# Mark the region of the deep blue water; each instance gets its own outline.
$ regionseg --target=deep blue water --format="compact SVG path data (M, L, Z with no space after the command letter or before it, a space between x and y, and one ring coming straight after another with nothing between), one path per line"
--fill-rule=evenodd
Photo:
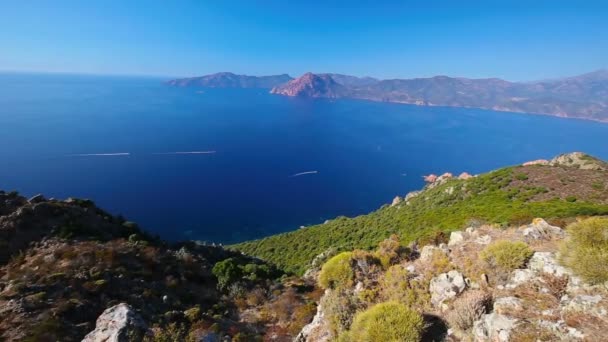
M608 160L608 125L586 121L458 108L422 107L351 100L309 100L270 95L264 90L205 90L165 87L160 79L61 75L0 74L0 189L19 191L27 196L42 192L48 197L65 198L70 196L94 199L97 204L115 214L121 214L165 238L231 242L260 237L323 221L339 215L351 216L372 211L393 198L423 186L422 175L449 171L477 173L533 159L548 158L563 152L582 150ZM212 154L165 154L179 151L217 151ZM122 156L73 156L99 153L130 153ZM295 177L289 176L306 171L319 172Z

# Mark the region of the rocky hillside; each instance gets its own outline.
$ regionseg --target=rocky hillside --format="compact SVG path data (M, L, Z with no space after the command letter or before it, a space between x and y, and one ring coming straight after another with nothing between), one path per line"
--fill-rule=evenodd
M504 168L473 177L467 174L456 176L448 173L440 176L430 175L426 178L429 183L423 190L410 193L402 197L398 196L391 205L386 205L372 213L352 218L340 217L321 224L257 240L234 245L233 248L272 262L288 270L301 274L308 268L314 257L330 249L345 250L372 248L391 234L397 234L407 243L417 240L424 242L445 240L450 231L464 227L470 222L494 223L505 226L528 222L538 216L557 222L582 215L608 215L608 171L604 162L582 153L561 155L550 161L542 160Z
M91 201L71 199L62 201L36 196L28 200L15 193L0 192L0 337L1 341L80 341L86 336L85 341L222 341L228 340L239 341L261 340L290 341L314 315L316 295L313 287L295 278L286 277L283 272L268 263L216 246L201 245L193 242L168 244L143 232L133 223L112 215L96 207Z
M313 321L302 330L297 342L350 341L501 341L602 341L608 325L608 218L596 218L581 220L568 226L566 230L538 218L528 224L503 228L493 225L470 226L463 231L453 231L447 243L403 246L396 235L385 240L373 251L357 250L324 257L326 261L321 268L310 274L325 291Z
M430 106L445 106L478 108L504 111L551 115L604 121L608 121L608 72L604 70L565 79L528 83L510 82L496 78L484 79L473 79L438 76L429 78L378 80L367 78L345 77L344 75L324 74L318 76L327 76L345 87L338 92L325 92L327 80L323 83L318 83L318 89L313 82L305 89L297 85L305 81L294 80L289 84L273 89L272 93L291 96L326 97L332 98L339 97L352 98ZM311 75L307 73L305 79L310 79Z
M239 75L228 72L222 72L214 74L198 77L178 79L168 81L167 84L172 86L187 87L221 88L267 88L269 89L292 80L290 76L286 74L267 76L257 76Z
M343 85L337 82L328 74L322 74L318 75L311 73L307 73L296 79L290 81L285 84L274 87L270 93L291 96L316 97L331 98L348 97L348 89Z

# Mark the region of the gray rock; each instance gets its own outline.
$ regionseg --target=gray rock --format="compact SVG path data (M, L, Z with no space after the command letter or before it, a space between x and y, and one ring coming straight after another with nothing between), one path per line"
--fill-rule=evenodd
M555 253L549 252L535 252L528 264L528 269L529 269L538 273L546 273L554 275L559 277L564 276L570 276L571 272L564 267L558 264L555 257Z
M312 322L303 327L299 334L298 334L294 340L294 342L325 342L329 341L332 337L332 335L326 320L325 315L323 308L320 303L317 308L317 312L313 318ZM329 291L330 290L326 290L324 296L328 295Z
M473 328L473 334L476 341L481 342L491 341L508 342L512 331L516 326L518 321L516 319L496 313L484 314L481 319L475 322Z
M464 242L465 238L465 232L459 231L455 231L451 233L450 238L448 244L448 246L454 246L463 242Z
M105 310L98 318L96 322L96 328L84 337L83 342L125 342L130 341L137 337L142 338L148 331L147 326L139 314L134 311L127 303L120 303Z
M459 294L464 291L467 285L465 279L461 273L453 269L452 271L438 275L431 280L429 290L431 294L431 302L436 306L440 306L444 301L455 297Z
M399 196L396 196L393 200L391 204L391 207L393 207L401 203L403 199Z
M567 302L565 306L565 310L579 311L586 312L591 312L596 310L597 304L599 304L603 298L599 295L593 295L595 296L587 295L577 295Z
M523 304L520 299L515 297L510 296L506 297L499 298L494 301L493 309L495 313L501 314L505 314L512 313L515 311L519 311L523 309Z
M446 254L444 250L439 248L439 247L431 245L427 245L422 248L422 249L420 253L420 260L424 262L431 260L433 256L435 253L439 253Z
M565 233L560 227L554 226L549 225L544 219L540 218L535 218L531 224L522 229L522 233L526 238L534 240L543 239L549 239L555 237L564 237Z
M492 238L488 235L478 236L475 240L474 239L475 243L482 245L488 245L492 240Z
M509 289L512 289L520 285L528 282L533 280L536 277L535 272L529 269L517 269L512 272L508 283L505 287Z

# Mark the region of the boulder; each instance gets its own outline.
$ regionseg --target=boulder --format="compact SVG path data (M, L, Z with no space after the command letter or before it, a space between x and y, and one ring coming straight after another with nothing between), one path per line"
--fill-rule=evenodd
M603 299L601 295L577 295L570 300L565 304L564 309L569 311L588 312L599 313L597 306Z
M141 339L148 331L146 324L138 313L136 313L127 303L120 303L105 310L98 318L96 322L96 328L84 337L83 342L124 342Z
M528 263L528 269L529 269L538 273L546 273L560 277L563 276L570 276L571 272L564 267L558 264L555 257L555 253L549 252L535 252L531 258Z
M492 240L491 236L486 234L478 237L474 240L475 242L476 243L482 245L489 245Z
M440 306L444 301L455 297L464 291L467 285L464 276L459 272L453 269L452 271L438 275L431 280L429 289L431 296L431 302L436 306Z
M393 200L391 204L391 207L393 207L401 203L402 202L402 198L400 196L396 196Z
M323 308L320 303L317 307L317 312L313 318L312 322L303 327L299 334L298 334L294 340L294 342L326 342L330 340L332 336L330 329L327 322ZM326 290L324 296L328 296L329 290Z
M464 242L465 238L465 233L461 231L453 231L455 232L451 232L450 238L448 244L448 246L453 246L461 243Z
M481 342L491 341L508 342L512 331L516 326L518 321L514 318L495 313L484 314L481 319L475 322L473 328L473 334L476 341Z
M508 297L504 297L498 298L494 301L493 310L498 314L507 314L519 311L523 309L523 304L521 299L514 297L510 296Z
M464 172L462 173L458 176L459 181L460 180L466 180L472 178L473 178L473 176L466 172Z
M427 245L422 248L422 249L420 253L420 260L424 262L430 261L435 253L439 253L446 254L445 250L433 245Z
M515 269L511 274L509 281L505 287L508 289L512 289L520 285L528 282L535 278L535 272L529 269Z
M540 218L536 218L530 225L526 226L522 229L522 233L526 238L535 240L542 239L550 239L556 237L563 238L565 234L563 230L559 227L549 225L544 219Z

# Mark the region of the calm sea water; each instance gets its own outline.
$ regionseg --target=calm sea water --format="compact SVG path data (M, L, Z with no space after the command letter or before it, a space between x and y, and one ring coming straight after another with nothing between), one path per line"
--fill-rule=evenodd
M0 188L19 191L27 196L42 192L48 197L65 198L70 196L94 199L97 204L115 214L121 214L168 239L197 239L227 243L255 238L321 222L339 215L351 216L368 212L424 184L421 175L448 171L477 173L537 158L549 158L559 153L580 150L608 159L608 125L591 122L469 109L423 107L349 100L309 100L270 95L264 90L203 90L165 87L159 79L142 78L47 75L1 74L0 79ZM206 154L176 154L174 153L214 151Z

